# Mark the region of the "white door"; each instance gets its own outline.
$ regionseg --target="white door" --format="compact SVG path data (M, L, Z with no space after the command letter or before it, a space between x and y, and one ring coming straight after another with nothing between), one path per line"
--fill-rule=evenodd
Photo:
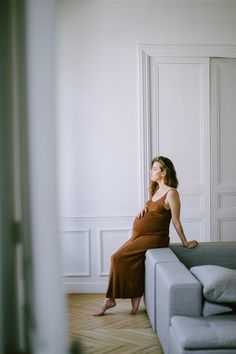
M162 155L169 157L173 162L176 168L179 181L179 190L182 202L181 219L188 239L195 239L201 241L206 241L210 240L210 166L209 115L209 58L161 57L151 57L150 62L150 123L151 157ZM170 234L171 242L179 241L179 238L172 226Z
M211 193L212 197L211 212L211 220L212 240L217 241L236 241L236 59L227 59L212 59L211 62L211 159L212 163L211 184Z

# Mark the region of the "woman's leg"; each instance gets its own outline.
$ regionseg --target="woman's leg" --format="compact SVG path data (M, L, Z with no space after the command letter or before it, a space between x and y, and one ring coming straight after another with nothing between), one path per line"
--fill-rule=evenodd
M94 314L92 315L97 316L101 316L105 314L106 310L108 310L108 309L116 306L116 304L115 299L113 295L113 291L111 289L109 290L108 291L107 289L106 298L100 307L98 311ZM111 262L111 266L109 274L109 282L108 289L109 289L110 286L112 288L113 267L113 261L112 261ZM128 241L124 243L112 257L111 260L115 259L115 255L116 253L117 255L121 248L125 247L130 241L129 239Z
M116 304L115 299L111 298L107 298L109 299L105 299L100 308L94 315L95 316L100 316L104 315L106 310L108 310L108 309L116 306Z
M137 297L139 298L131 298L132 309L130 314L133 315L135 315L137 313L141 299L141 297Z
M106 299L101 306L99 310L95 315L99 316L104 315L106 310L116 305L115 298L131 298L132 308L131 314L135 314L138 310L141 298L144 292L144 279L145 263L144 265L146 251L150 248L165 247L168 245L168 239L166 238L150 235L140 235L139 237L135 237L126 242L120 249L112 255L108 287L106 295Z

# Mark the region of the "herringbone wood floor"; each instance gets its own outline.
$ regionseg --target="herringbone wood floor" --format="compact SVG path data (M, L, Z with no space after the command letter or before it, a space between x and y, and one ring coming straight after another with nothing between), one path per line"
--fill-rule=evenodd
M97 317L91 316L99 307L104 298L104 294L70 294L68 297L68 312L69 334L70 340L79 339L82 344L84 354L90 354L94 353L99 354L121 354L140 353L144 354L148 353L163 354L158 338L152 329L143 302L141 304L138 313L134 316L130 316L130 300L117 299L117 306L107 311L106 316Z

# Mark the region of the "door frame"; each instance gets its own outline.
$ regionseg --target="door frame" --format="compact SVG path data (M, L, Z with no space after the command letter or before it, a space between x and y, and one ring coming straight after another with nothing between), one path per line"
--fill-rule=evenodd
M150 130L151 122L150 91L150 79L149 75L150 71L150 59L153 57L193 57L210 58L214 57L221 58L236 58L236 45L172 45L168 46L162 45L146 45L142 44L138 47L139 61L139 81L140 103L140 149L139 153L140 157L140 206L143 206L147 198L147 188L149 180L149 172L151 157L151 132ZM209 106L210 108L210 101Z
M227 58L236 59L236 45L173 45L169 46L161 45L139 45L139 58L140 108L140 149L139 153L140 159L140 207L142 207L148 198L148 192L149 176L150 162L152 157L151 118L151 82L150 78L151 66L151 59L155 57L172 58L176 57L189 58L206 58L210 60L212 58ZM211 111L211 96L209 91L208 104L209 110L208 114L209 128L209 140L211 137L211 126L212 122ZM211 178L211 173L213 166L211 140L208 153L210 162L209 178ZM211 205L212 195L212 188L210 184L209 189L210 194L209 198L209 202ZM209 226L211 231L212 220L210 219ZM210 212L210 218L212 219L212 211ZM209 80L209 89L210 91L210 78ZM210 240L214 240L213 239L210 235Z

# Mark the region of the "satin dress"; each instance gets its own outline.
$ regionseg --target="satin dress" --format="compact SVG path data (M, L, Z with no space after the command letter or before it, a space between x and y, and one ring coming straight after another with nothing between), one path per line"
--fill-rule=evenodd
M135 218L133 225L132 234L131 238L118 249L111 257L111 264L108 287L106 295L107 298L135 298L140 297L144 294L145 268L145 254L148 249L166 247L169 245L169 229L171 218L171 211L166 209L164 206L165 200L170 188L161 198L154 202L150 199L147 203L147 211L142 218Z

